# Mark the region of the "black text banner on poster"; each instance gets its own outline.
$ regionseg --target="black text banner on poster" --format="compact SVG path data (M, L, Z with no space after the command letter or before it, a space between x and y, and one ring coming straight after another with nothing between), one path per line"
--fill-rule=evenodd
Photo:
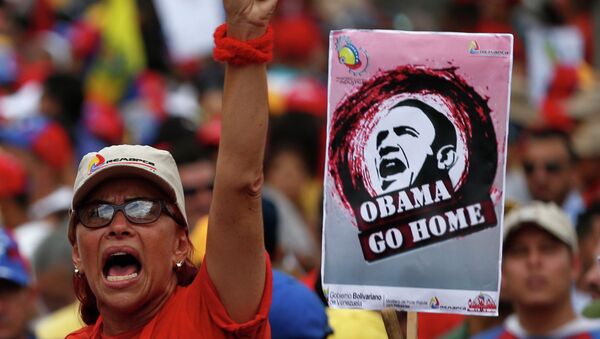
M493 203L488 199L466 205L458 204L453 204L444 208L421 214L416 218L399 218L398 222L370 229L359 234L360 242L365 260L370 262L382 259L392 255L401 253L416 249L451 238L470 234L497 225L497 220Z

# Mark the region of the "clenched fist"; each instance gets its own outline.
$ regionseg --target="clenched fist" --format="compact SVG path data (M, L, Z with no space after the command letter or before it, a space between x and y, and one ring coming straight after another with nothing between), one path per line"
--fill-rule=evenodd
M227 17L228 31L228 36L241 40L249 40L261 36L265 31L277 4L277 0L224 0L223 2Z

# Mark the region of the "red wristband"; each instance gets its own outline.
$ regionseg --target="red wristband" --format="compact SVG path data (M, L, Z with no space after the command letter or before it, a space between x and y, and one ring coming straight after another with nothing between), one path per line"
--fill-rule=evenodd
M256 64L270 62L273 57L273 29L268 25L266 32L260 37L251 40L245 41L238 40L234 38L227 37L227 24L223 24L215 30L214 36L215 46L213 52L213 57L216 61L225 62L238 66L250 64Z

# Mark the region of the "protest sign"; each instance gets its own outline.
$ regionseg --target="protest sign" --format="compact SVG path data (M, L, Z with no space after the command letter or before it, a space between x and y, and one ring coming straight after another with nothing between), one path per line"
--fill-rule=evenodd
M557 81L557 67L569 67L576 69L585 62L584 57L584 41L581 32L576 27L568 26L560 27L531 27L525 33L526 40L527 68L529 93L531 100L535 107L541 106L548 93L549 90L558 85L552 83ZM566 81L562 80L564 86L568 86Z
M400 310L496 315L499 295L501 248L501 232L510 78L512 63L512 36L505 34L475 34L350 30L332 31L330 38L327 155L324 189L323 284L330 306L342 308L380 309L392 307Z

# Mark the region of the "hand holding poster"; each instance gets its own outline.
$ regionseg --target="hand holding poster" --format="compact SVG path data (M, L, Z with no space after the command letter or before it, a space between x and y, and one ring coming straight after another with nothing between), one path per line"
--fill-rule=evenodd
M323 282L331 307L381 309L388 307L416 311L497 314L502 211L512 47L512 35L392 32L344 30L332 32L330 39L328 138L325 189L323 245Z

